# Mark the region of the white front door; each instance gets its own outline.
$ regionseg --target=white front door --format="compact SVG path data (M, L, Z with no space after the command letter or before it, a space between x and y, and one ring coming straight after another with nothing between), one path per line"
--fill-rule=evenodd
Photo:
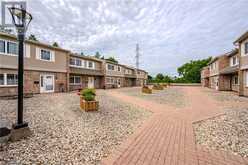
M120 88L121 86L121 81L119 77L117 80L117 87Z
M217 91L219 88L219 80L220 79L216 78L216 83L215 81L216 89Z
M40 75L40 91L41 93L45 93L54 92L54 75L50 75L42 74L44 75Z
M88 77L88 88L94 88L94 77Z

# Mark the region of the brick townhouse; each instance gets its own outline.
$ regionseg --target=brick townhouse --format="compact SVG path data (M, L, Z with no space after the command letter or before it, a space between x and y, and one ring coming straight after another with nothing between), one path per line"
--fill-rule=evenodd
M70 91L85 88L104 88L104 81L103 62L102 60L87 56L84 56L76 54L71 53L69 59L69 89Z
M239 59L239 93L240 96L248 96L248 31L241 36L233 43L238 47L239 51L238 55Z
M24 93L41 93L58 92L62 92L67 91L67 58L70 51L60 48L54 47L49 45L34 41L27 40L25 43L24 66ZM17 55L18 49L17 40L16 36L9 34L4 33L0 33L0 96L7 95L17 95L17 78L18 80L17 70L18 60Z
M234 44L237 48L232 51L220 56L216 57L210 62L208 66L209 68L209 87L217 90L221 90L230 91L230 90L238 92L240 96L248 96L248 32L246 32L237 39L234 43ZM204 68L201 73L201 77L204 81L208 76L204 74ZM204 82L202 80L202 85L204 86Z
M203 87L209 87L210 86L209 81L209 77L210 71L209 70L209 66L204 67L201 71L201 83Z
M46 44L37 41L25 40L24 57L24 93L44 93L63 92L75 90L83 88L106 88L129 87L140 85L146 83L147 73L143 70L138 70L132 67L127 66L110 62L110 61L103 60L88 56L84 56L76 54L64 49ZM18 59L18 48L17 39L15 35L0 32L0 96L13 95L17 95L17 83L18 77L17 73Z
M111 88L129 87L136 86L140 86L144 84L146 84L147 78L147 72L146 72L143 70L138 69L120 64L112 62L107 60L103 60L104 75L105 86L104 86L106 89Z
M210 88L222 91L238 91L239 86L238 75L239 65L238 54L238 50L236 49L232 51L216 57L211 60L208 67L209 67L209 85ZM202 74L202 79L207 79L208 77L207 75L204 75L203 71Z

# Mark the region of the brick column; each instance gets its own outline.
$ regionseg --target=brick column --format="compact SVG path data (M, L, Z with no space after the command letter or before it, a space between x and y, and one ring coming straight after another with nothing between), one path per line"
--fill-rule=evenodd
M239 70L239 96L244 96L244 82L243 75L244 71L243 70Z

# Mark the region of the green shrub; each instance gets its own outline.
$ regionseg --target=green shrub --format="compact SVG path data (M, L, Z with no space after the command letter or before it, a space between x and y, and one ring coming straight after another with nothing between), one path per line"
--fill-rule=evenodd
M81 91L81 96L87 101L91 101L95 100L95 98L96 94L95 89L89 88L87 88Z

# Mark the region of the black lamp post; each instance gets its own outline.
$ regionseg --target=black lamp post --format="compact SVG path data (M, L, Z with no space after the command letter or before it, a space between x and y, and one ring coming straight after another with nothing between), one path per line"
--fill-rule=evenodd
M28 127L28 123L23 121L23 89L24 61L24 47L25 33L28 27L28 26L32 19L32 15L27 12L24 9L20 8L11 7L9 8L8 8L12 16L12 19L17 31L18 47L18 101L17 110L18 108L17 115L17 123L13 125L13 128L16 129L26 127Z

